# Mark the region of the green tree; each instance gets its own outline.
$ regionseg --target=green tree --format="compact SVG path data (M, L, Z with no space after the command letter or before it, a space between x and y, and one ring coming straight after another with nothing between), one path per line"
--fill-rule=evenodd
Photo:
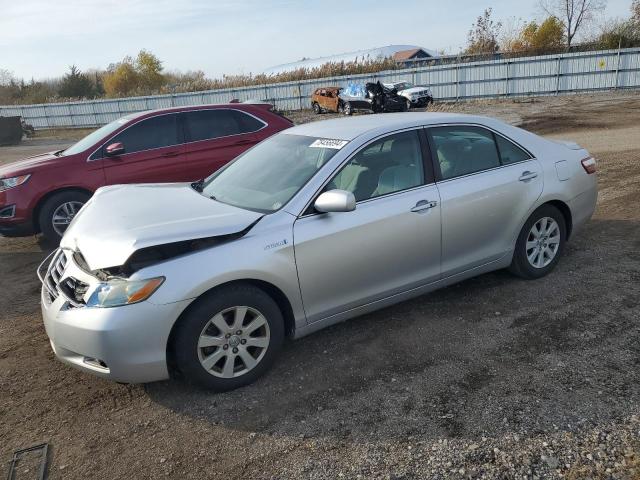
M159 58L152 53L143 49L139 52L135 62L135 67L138 75L139 87L147 93L151 93L160 89L166 82L165 78L162 73L163 68L162 63Z
M605 24L597 40L598 47L604 49L612 49L633 47L640 46L640 0L633 0L631 7L631 16L627 19L622 19L612 20Z
M108 97L117 97L129 95L134 93L138 87L139 80L132 57L125 57L123 61L109 66L106 73L103 78L103 83L105 92Z
M499 45L498 38L500 34L501 22L494 22L492 18L492 8L487 8L482 15L478 17L472 28L469 32L467 46L465 53L471 55L490 53L496 53L499 49Z
M92 96L93 92L93 86L91 80L85 75L74 65L69 67L69 71L62 79L58 92L61 97L70 98L87 98Z

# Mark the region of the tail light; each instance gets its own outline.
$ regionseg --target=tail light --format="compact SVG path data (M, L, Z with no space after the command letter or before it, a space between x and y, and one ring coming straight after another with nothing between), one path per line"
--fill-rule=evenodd
M581 162L582 166L586 172L588 174L592 174L596 172L596 160L592 157L587 157L589 158L582 159Z

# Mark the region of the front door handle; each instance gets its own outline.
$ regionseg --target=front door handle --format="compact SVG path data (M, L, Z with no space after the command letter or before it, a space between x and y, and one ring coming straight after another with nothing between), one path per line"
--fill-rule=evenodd
M437 201L419 200L413 208L411 208L411 212L420 212L428 210L437 206L438 202Z
M522 173L518 180L524 182L535 178L539 175L538 174L537 172L526 171Z
M162 156L166 158L176 157L180 155L180 151L171 151L163 154Z

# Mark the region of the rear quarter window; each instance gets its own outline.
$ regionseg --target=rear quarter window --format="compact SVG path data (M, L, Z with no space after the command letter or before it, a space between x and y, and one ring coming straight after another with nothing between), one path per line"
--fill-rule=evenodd
M521 148L505 138L498 135L496 135L496 140L500 155L502 164L506 165L532 159L531 155Z

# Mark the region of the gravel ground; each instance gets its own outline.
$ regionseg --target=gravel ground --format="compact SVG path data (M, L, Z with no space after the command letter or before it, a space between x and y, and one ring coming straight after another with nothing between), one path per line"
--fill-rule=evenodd
M497 478L640 479L640 118L640 96L627 93L514 101L493 101L438 105L437 110L493 115L551 137L576 140L599 158L600 197L595 218L572 238L557 269L545 279L527 282L498 271L353 320L288 344L272 371L253 385L227 394L206 394L175 381L143 385L117 385L73 370L55 361L41 323L35 267L46 253L37 238L0 239L0 458L9 459L12 451L46 440L52 445L50 479L106 478L347 479ZM0 148L0 163L66 143L70 138L36 138L19 147ZM291 114L297 123L318 119L309 113ZM33 478L33 467L23 466L16 478Z

